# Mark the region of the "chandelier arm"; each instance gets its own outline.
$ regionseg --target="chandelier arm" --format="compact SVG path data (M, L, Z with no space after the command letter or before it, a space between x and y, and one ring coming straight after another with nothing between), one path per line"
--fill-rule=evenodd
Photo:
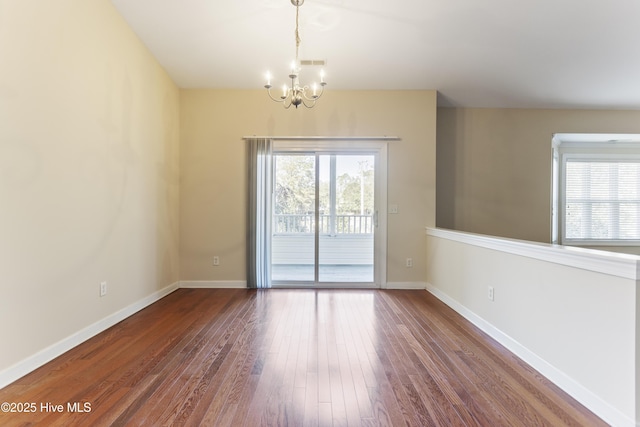
M303 91L302 93L304 98L310 101L315 101L321 97L324 91L324 86L326 85L321 85L319 94L315 95L316 96L312 95L311 97L307 96L307 91L309 88L309 86L304 86Z
M265 87L267 90L269 97L274 101L283 103L284 102L286 98L278 97L279 98L274 98L272 95L270 89L271 89L270 85L269 87L265 86Z
M315 107L316 103L316 99L311 99L304 97L303 96L302 102L305 107L310 109ZM309 105L307 102L308 100L310 103Z

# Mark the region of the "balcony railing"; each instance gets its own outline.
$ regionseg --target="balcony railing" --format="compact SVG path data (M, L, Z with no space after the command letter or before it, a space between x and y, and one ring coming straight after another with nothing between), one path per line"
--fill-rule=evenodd
M319 215L319 226L320 234L328 235L351 234L373 234L373 215ZM313 233L315 229L315 216L312 214L277 214L273 216L273 230L274 234L294 234Z

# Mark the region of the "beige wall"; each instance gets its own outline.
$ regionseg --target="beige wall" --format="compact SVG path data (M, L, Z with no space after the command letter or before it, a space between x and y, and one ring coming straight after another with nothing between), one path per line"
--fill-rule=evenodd
M399 214L388 216L388 281L393 282L426 282L426 247L424 227L435 223L435 151L436 91L332 91L329 87L315 109L286 110L269 99L264 90L181 90L181 179L180 228L181 280L246 281L245 267L246 169L244 136L258 135L279 136L370 136L393 135L402 139L389 143L388 202L399 206ZM403 265L406 257L413 257L415 267L408 269ZM220 256L220 266L212 267L213 255Z
M0 1L0 247L0 323L2 329L1 371L178 280L178 183L179 91L107 0L36 0ZM108 295L99 298L99 282L108 281Z
M437 124L438 139L437 148L437 225L441 227L484 234L544 242L551 240L551 137L555 133L640 133L640 111L544 110L506 109L452 109L442 108L438 111Z

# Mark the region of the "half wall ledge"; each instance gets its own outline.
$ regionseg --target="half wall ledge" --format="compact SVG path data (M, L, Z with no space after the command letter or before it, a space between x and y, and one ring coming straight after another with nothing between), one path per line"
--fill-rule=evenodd
M439 237L458 242L527 257L539 260L625 278L639 281L640 275L640 256L630 254L611 252L600 250L543 243L498 237L446 229L426 227L427 236Z
M616 426L640 426L640 294L638 287L640 256L590 249L525 241L436 228L427 228L427 290L535 369L609 424Z

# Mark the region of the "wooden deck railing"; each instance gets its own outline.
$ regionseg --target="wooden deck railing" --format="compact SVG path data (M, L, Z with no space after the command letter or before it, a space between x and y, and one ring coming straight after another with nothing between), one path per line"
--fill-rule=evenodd
M320 233L329 235L346 234L369 234L373 233L373 215L319 215L319 222ZM313 214L275 214L273 220L273 230L274 234L290 234L313 233L315 229L315 218Z

